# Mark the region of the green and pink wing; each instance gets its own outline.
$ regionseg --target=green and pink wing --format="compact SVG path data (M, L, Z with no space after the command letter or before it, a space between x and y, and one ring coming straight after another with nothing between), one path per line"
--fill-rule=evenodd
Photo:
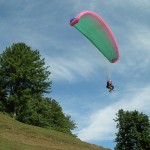
M118 61L119 57L119 52L117 43L115 38L110 28L100 16L93 12L89 11L85 11L81 13L77 16L77 17L70 20L70 25L73 26L82 33L85 37L91 41L104 56L112 63L114 63Z

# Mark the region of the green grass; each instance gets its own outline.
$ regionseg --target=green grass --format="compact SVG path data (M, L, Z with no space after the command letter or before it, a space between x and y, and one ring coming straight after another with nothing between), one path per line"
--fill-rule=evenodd
M10 117L10 116L0 113L0 150L109 150L102 147L91 144L84 142L79 139L63 133L57 131L51 130L25 124L19 122Z

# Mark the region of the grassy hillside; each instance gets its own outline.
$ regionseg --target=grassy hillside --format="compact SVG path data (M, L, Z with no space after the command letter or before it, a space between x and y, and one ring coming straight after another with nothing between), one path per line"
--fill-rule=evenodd
M80 140L76 138L53 130L45 129L21 123L8 116L1 113L0 114L0 150L110 150L91 144L89 144Z

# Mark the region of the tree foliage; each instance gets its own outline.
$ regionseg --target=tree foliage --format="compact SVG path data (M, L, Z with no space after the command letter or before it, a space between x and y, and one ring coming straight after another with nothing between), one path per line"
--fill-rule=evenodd
M51 82L48 82L47 80L50 73L45 66L45 64L44 59L41 59L40 57L39 51L35 50L35 51L23 43L16 43L18 44L14 44L10 47L6 49L0 56L0 67L1 77L5 90L7 93L7 105L8 111L13 113L16 114L19 108L19 106L21 102L21 97L25 94L32 95L32 97L36 94L41 94L46 92L50 92L47 90L50 88Z
M68 133L72 133L70 131L76 127L75 122L71 121L70 116L65 115L62 110L62 109L58 103L50 98L44 98L44 94L50 92L52 82L49 80L49 76L51 73L45 65L44 59L41 59L41 56L38 50L33 50L28 46L24 43L13 44L11 47L6 48L0 56L0 111L6 111L12 115L15 118L22 122L38 126L45 127L50 127L54 129Z
M125 111L121 109L118 112L117 117L115 120L117 123L118 133L116 133L116 137L115 142L117 142L115 149L116 150L149 150L150 148L150 123L147 115L146 115L135 110L136 111Z

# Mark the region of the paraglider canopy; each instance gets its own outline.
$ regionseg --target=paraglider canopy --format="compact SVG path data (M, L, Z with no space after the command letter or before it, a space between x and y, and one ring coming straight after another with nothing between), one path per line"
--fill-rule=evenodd
M77 17L70 20L70 25L75 27L78 30L87 38L91 41L104 56L112 63L114 63L118 61L119 57L119 53L118 46L116 42L116 40L110 28L100 16L93 12L89 11L85 11L77 15Z

